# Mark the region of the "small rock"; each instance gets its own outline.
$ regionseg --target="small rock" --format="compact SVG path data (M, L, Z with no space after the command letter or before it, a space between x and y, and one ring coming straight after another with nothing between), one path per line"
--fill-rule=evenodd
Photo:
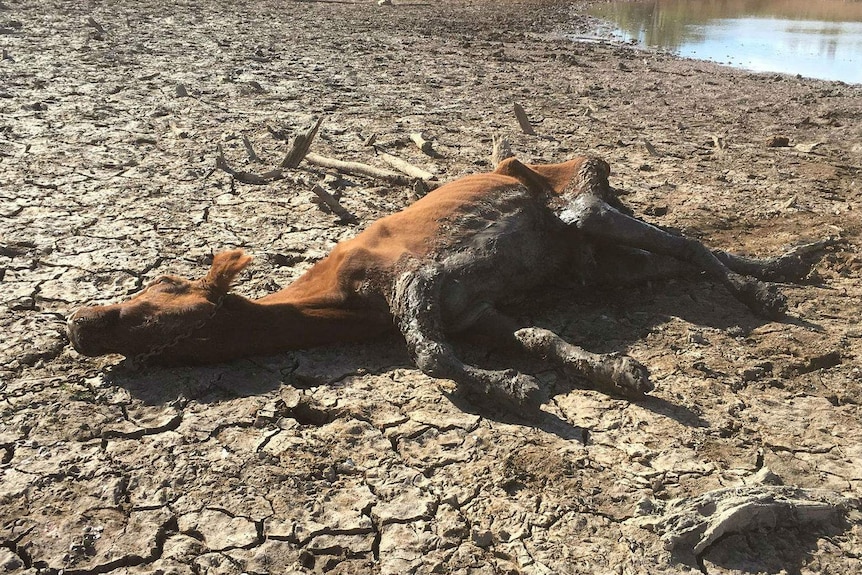
M801 143L794 146L795 149L804 153L810 153L823 144L823 142L817 141L819 142L805 143Z
M265 427L271 423L276 419L277 414L274 410L270 410L263 408L258 411L253 424L255 428L261 428Z
M766 147L788 147L790 142L789 138L785 136L772 136L766 140Z
M838 351L832 351L814 356L791 364L790 370L800 374L808 373L837 366L842 363L841 353Z
M668 205L650 205L644 210L647 215L660 217L668 214L669 210Z
M10 549L0 548L0 569L7 573L15 571L24 567L23 561L14 553Z
M771 471L768 467L764 466L751 477L746 483L752 484L773 485L781 485L782 481L778 475Z
M688 338L689 342L698 345L709 345L709 340L705 338L702 334L695 332L691 332Z
M744 368L740 371L740 375L744 381L749 382L760 380L765 376L772 371L772 364L769 362L765 362L756 365Z
M487 530L483 530L473 529L471 535L472 541L477 547L484 548L490 547L493 544L494 540L493 534Z

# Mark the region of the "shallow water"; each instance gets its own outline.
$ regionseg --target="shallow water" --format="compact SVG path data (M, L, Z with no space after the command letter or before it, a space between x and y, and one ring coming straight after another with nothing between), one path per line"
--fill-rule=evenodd
M593 6L591 13L613 23L616 29L614 34L647 47L668 50L685 57L704 59L756 71L772 71L862 84L862 0L648 0L639 2L622 1Z

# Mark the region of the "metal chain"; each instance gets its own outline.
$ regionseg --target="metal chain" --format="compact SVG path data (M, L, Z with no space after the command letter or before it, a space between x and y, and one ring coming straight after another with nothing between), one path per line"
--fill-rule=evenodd
M16 383L24 385L11 391L7 391L9 386L9 382L5 381L0 382L0 402L7 401L10 399L19 398L29 394L42 392L46 390L57 388L66 385L84 385L85 380L95 375L94 371L81 374L74 374L68 377L53 376L42 378L16 380Z
M0 385L0 401L6 401L10 399L22 397L27 394L38 393L50 388L58 387L68 380L62 378L55 377L51 378L19 381L18 383L24 383L29 384L24 387L18 388L12 391L7 391L8 385L5 381Z
M157 345L146 351L136 355L129 359L129 366L133 369L139 369L145 366L148 361L161 354L165 351L176 346L181 342L189 338L197 331L210 322L221 309L227 294L223 294L217 301L215 307L208 316L194 324L185 331L178 334L166 343Z

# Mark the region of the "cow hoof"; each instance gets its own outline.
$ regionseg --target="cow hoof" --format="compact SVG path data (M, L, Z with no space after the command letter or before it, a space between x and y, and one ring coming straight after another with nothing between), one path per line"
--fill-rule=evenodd
M547 400L547 396L536 378L513 370L506 370L506 380L503 386L503 393L518 409L522 408L537 407Z
M495 377L484 386L484 397L478 399L486 402L489 401L513 413L522 414L525 410L530 411L537 408L548 399L544 391L535 377L518 372L512 369L501 372L495 372Z
M649 378L649 371L645 366L627 355L614 358L612 366L611 383L615 393L629 399L640 399L655 388Z
M807 277L820 259L829 248L844 242L840 239L830 237L819 241L799 245L774 259L768 266L767 271L762 279L778 281L799 281Z
M787 309L787 299L780 291L777 286L755 280L751 280L747 284L743 285L741 290L737 294L738 299L752 310L757 315L768 319L779 320L785 317Z
M513 370L492 372L481 372L473 375L473 381L465 382L459 385L459 392L467 398L480 405L494 405L512 413L522 415L526 412L534 411L548 399L546 394L536 378Z

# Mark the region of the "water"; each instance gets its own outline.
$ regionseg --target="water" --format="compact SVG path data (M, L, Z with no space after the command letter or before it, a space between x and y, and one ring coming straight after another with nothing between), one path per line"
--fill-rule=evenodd
M616 28L615 35L644 46L670 51L685 57L703 59L760 72L772 71L853 83L862 83L862 0L649 0L635 2L623 1L596 5L591 10L592 14L612 22Z

